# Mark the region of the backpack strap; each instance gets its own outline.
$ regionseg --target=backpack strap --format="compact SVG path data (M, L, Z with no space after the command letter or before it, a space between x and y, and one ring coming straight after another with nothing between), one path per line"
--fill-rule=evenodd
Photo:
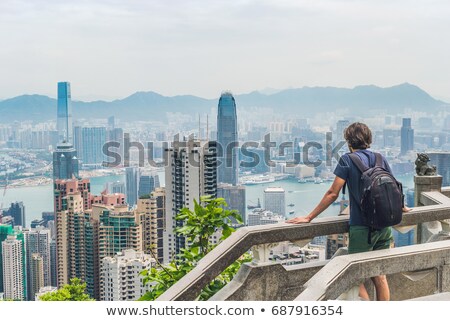
M366 166L357 155L353 153L350 153L348 154L350 158L359 170L362 173L366 171L366 170L370 168Z
M383 162L382 155L379 153L375 153L374 152L376 161L375 166L378 167L383 167Z

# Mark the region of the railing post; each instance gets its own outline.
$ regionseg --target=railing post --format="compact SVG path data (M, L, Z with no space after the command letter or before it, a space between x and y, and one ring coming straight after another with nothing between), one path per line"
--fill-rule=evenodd
M423 176L415 175L414 178L415 187L414 196L414 207L419 207L425 205L421 203L421 194L424 192L438 191L441 192L442 182L442 176L438 175L432 176ZM427 239L424 239L424 232L430 228L434 225L435 226L437 222L428 222L426 223L421 223L417 225L417 244L423 243L427 241Z
M272 249L279 245L279 243L267 243L269 244L264 244L256 245L252 247L253 258L252 262L255 264L261 263L265 263L269 262L270 257L270 253Z

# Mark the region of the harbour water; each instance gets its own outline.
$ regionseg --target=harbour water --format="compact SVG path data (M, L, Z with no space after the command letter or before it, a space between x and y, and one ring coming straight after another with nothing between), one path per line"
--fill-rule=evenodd
M308 183L303 184L298 183L296 179L288 179L264 184L250 185L246 185L246 194L247 204L256 205L259 198L263 206L264 200L264 189L270 186L284 188L286 192L286 218L307 215L319 202L331 184L330 182L325 182L320 184ZM41 213L45 211L53 211L53 197L52 184L29 187L21 187L8 189L4 198L2 192L0 195L0 204L3 203L3 208L8 208L11 202L19 201L23 201L26 208L26 218L28 227L32 220L41 218ZM124 182L125 178L122 174L113 176L91 177L91 192L98 195L104 189L105 183L109 182L118 181ZM408 188L413 188L413 174L396 177L403 183L405 193ZM330 216L337 215L339 211L339 206L331 206L320 216ZM158 172L159 178L162 185L164 184L164 172ZM289 215L290 210L295 212ZM288 206L288 204L294 204L294 206Z

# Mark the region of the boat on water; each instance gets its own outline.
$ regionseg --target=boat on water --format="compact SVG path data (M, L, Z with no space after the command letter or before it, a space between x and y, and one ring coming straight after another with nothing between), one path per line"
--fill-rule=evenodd
M300 179L298 179L298 183L302 183L302 184L307 182L306 179L302 178Z
M291 203L287 205L290 207L292 207L296 205L292 203Z
M322 184L323 182L323 180L321 178L317 177L314 181L315 184Z
M293 210L288 212L290 213L288 214L294 214L296 212Z

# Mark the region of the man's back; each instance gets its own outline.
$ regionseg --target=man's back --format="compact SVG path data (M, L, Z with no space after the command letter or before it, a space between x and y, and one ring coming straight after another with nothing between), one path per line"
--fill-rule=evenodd
M362 197L361 192L361 172L350 158L349 153L345 153L341 158L334 172L335 175L345 180L349 191L350 209L350 225L363 225L362 210L361 212L360 202ZM362 149L354 152L353 154L357 155L366 166L371 167L375 167L375 154L371 151L367 149ZM392 174L390 167L386 159L383 156L383 168Z

